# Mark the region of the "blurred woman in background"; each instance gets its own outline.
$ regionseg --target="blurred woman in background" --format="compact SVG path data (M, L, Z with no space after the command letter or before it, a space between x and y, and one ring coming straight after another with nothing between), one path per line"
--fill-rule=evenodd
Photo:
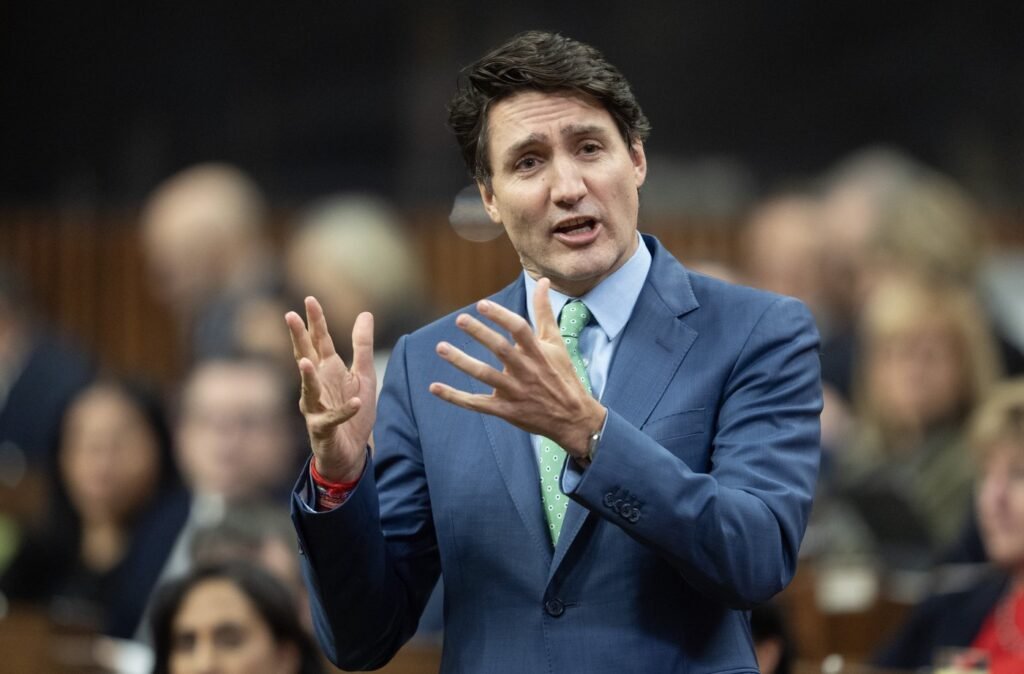
M830 491L860 516L873 540L870 544L888 566L923 569L956 538L968 514L973 471L964 439L964 424L969 413L995 382L999 372L997 350L983 314L969 292L960 287L908 276L891 276L875 288L864 309L859 329L860 359L854 392L857 426L849 444L840 452Z
M110 379L93 383L74 398L65 413L61 427L50 510L40 530L29 533L0 582L0 589L10 600L44 604L60 620L70 620L111 636L129 638L136 628L149 593L154 585L188 509L172 457L168 426L157 398L133 383Z
M989 653L991 674L1016 674L1024 671L1024 379L1017 378L998 387L973 418L969 439L979 471L975 499L978 522L984 546L992 566L967 587L933 595L916 608L899 634L875 660L878 666L907 669L931 665L936 653L942 648L969 647Z
M283 584L262 568L238 560L198 567L189 574L162 587L155 597L152 621L156 663L154 674L195 674L214 671L225 674L316 674L322 671L321 660L311 638L298 621L294 598Z

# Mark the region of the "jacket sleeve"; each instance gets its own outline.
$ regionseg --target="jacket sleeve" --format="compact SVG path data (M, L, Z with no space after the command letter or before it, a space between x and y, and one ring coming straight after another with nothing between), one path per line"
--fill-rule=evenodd
M770 304L756 321L730 371L712 422L710 470L691 466L610 409L594 461L569 488L570 497L621 528L672 564L693 587L729 606L742 609L766 600L787 586L795 570L798 551L809 514L819 462L821 391L817 332L809 312L796 300L781 298Z
M330 661L346 670L367 670L382 667L415 631L424 606L439 575L440 566L419 442L411 410L404 337L395 347L388 366L378 406L378 421L373 432L378 446L388 446L386 457L370 464L346 503L330 511L317 513L310 508L308 464L293 491L292 508L317 637Z

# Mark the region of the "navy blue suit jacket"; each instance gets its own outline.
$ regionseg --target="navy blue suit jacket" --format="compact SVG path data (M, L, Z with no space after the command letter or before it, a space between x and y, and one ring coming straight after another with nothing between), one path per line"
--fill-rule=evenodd
M427 393L432 380L483 393L488 389L439 358L433 350L440 339L500 368L494 356L455 327L454 313L398 341L389 363L378 408L373 465L344 505L326 513L310 513L302 505L309 478L299 479L293 508L319 638L330 659L346 669L381 667L415 630L418 616L440 572L445 590L443 672L688 672L757 672L746 608L773 596L791 580L810 507L819 460L820 371L817 334L808 311L797 301L726 283L686 271L653 237L643 237L653 256L651 269L612 362L602 402L610 412L595 458L573 491L558 545L552 549L541 507L538 472L529 434L501 420L452 406ZM525 316L527 300L521 278L490 299Z

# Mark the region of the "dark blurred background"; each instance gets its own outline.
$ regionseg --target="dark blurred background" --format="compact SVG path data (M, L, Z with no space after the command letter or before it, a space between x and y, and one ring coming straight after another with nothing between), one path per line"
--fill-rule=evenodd
M1024 5L1018 2L884 1L670 2L479 3L466 1L353 3L299 2L70 3L42 0L5 4L1 12L3 121L0 131L0 204L83 206L136 205L160 179L193 162L218 158L250 171L278 205L343 188L374 190L410 207L447 204L467 179L446 128L444 105L453 88L457 70L506 37L525 28L552 28L597 46L626 73L654 126L648 156L681 165L727 166L744 190L757 190L821 171L838 157L868 143L891 143L960 180L989 210L1015 212L1024 201L1019 187L1024 183Z

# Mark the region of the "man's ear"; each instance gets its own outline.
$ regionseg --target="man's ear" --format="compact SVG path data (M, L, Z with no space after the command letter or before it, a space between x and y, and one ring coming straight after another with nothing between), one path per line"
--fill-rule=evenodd
M495 196L492 188L483 181L478 179L476 183L480 193L481 200L488 215L494 224L502 225L500 214L495 201Z
M635 139L629 148L630 155L634 168L636 179L636 187L639 189L645 181L647 169L647 163L642 139Z

